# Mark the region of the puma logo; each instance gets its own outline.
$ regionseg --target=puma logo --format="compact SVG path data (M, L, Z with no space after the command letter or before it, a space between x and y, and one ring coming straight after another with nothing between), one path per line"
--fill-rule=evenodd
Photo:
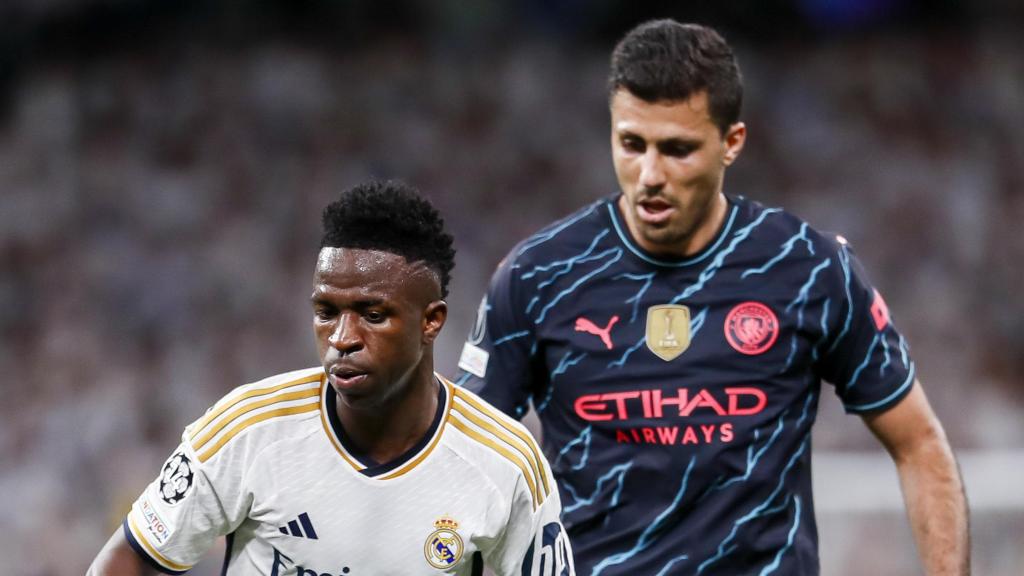
M610 335L611 328L614 324L619 321L619 315L614 315L609 321L606 327L602 328L599 327L591 321L583 317L577 318L575 325L575 330L598 336L605 345L609 351L614 348Z

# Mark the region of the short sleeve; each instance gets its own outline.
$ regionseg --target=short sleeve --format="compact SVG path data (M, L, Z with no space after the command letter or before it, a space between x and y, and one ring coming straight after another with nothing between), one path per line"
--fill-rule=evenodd
M186 429L182 442L163 465L157 478L150 483L135 502L123 523L126 538L139 555L156 569L169 574L184 574L211 548L217 538L233 531L244 519L244 507L237 470L226 472L217 468L231 465L230 458L218 458L202 463L188 442L189 429Z
M834 384L846 411L859 413L883 410L893 406L909 392L913 384L915 369L906 340L894 325L884 298L870 283L861 264L846 241L840 238L836 244L838 267L830 300L838 303L828 337L822 346L823 350L818 369L822 378Z
M528 317L529 302L524 302L521 295L523 291L516 277L517 266L513 260L507 258L499 267L492 278L489 289L481 302L474 327L465 344L459 360L459 372L454 382L476 393L507 414L518 419L525 414L533 390L536 386L537 368L536 338L533 323Z
M494 550L484 553L485 564L491 568L497 576L575 576L574 561L570 543L560 519L561 508L558 490L553 490L541 504L535 507L530 489L524 481L520 481L512 502L512 511L504 535ZM555 485L546 465L545 470L551 487Z

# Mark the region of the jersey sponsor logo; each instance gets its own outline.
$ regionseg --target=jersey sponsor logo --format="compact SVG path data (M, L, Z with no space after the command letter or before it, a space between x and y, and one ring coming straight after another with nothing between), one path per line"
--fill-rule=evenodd
M192 463L182 450L177 450L166 462L161 471L159 490L162 500L170 505L175 505L187 496L194 482L194 473Z
M777 317L772 310L762 303L750 301L736 305L728 314L725 323L725 335L730 345L739 352L748 355L757 355L766 352L775 342L779 333L779 325Z
M302 538L306 538L316 540L318 536L313 526L307 513L303 512L295 519L289 521L287 525L279 527L279 531L284 534Z
M881 331L889 324L890 320L889 310L885 302L880 293L876 289L874 292L874 297L870 309L871 314L877 330Z
M522 576L568 576L575 573L569 540L560 523L556 522L549 522L536 535L524 558L521 572Z
M139 508L146 523L146 527L148 532L152 537L153 542L159 546L165 544L172 534L171 530L147 497L141 499Z
M312 569L299 564L290 557L275 548L272 548L274 553L270 572L270 576L347 576L352 572L349 566L344 566L334 572L321 572L316 569Z
M723 390L677 388L675 396L667 395L662 389L644 390L629 390L610 393L585 395L578 397L573 406L578 417L589 422L607 422L611 423L688 417L699 411L725 417L742 417L755 415L763 411L768 402L767 394L763 390L753 387L728 387ZM734 425L730 420L718 423L695 425L676 425L629 427L615 429L617 443L668 445L731 442L734 438Z
M734 438L733 424L729 421L721 424L674 426L635 427L616 430L616 443L623 444L686 445L719 442L726 443L731 442Z
M648 309L646 329L646 345L655 355L665 361L670 361L682 354L690 346L690 312L687 306L667 304L654 306Z
M674 417L688 417L698 409L709 410L720 416L748 416L760 413L767 404L767 396L764 391L753 387L726 387L717 399L710 389L700 389L694 392L687 388L677 388L675 396L667 396L661 389L645 390L629 390L609 393L581 395L574 403L575 412L581 419L589 421L627 421L635 418L652 419Z
M602 342L609 351L614 348L610 333L612 328L620 319L618 315L614 315L603 328L599 326L592 321L582 316L576 319L575 326L575 331L588 333L599 337Z
M424 552L427 562L435 568L446 569L457 563L463 557L464 545L461 536L456 532L458 528L458 522L448 516L444 516L433 523L436 530L428 536L424 545Z

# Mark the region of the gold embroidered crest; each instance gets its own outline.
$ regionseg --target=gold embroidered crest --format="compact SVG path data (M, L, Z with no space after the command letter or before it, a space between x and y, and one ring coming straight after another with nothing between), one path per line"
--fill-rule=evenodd
M646 345L654 354L665 361L670 361L682 354L688 347L690 343L690 312L687 306L667 304L654 306L648 308L646 330Z
M459 526L458 522L449 517L445 516L434 522L435 531L428 536L424 546L424 552L426 559L431 566L440 569L447 569L457 563L462 557L464 549L464 544L460 535L456 532Z

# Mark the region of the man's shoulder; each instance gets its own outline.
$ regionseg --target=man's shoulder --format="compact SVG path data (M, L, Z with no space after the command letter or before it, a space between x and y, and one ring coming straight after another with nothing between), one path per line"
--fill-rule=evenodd
M785 208L776 206L768 206L757 201L741 196L731 198L740 215L740 224L738 233L748 232L752 235L756 234L762 237L775 236L782 241L792 240L793 241L802 240L821 247L828 252L836 252L847 243L844 237L834 232L822 231L806 220Z
M576 253L594 241L596 236L605 228L609 226L610 219L608 213L613 197L608 196L587 204L570 214L548 224L535 233L525 238L514 247L506 258L508 262L520 265L541 260L547 260L562 253Z
M322 367L318 366L279 374L237 387L220 399L200 418L185 428L183 439L191 448L202 463L224 452L253 444L289 436L288 429L298 434L304 434L310 420L319 421L321 388L324 374Z
M537 505L546 499L554 488L547 465L540 447L533 436L526 427L469 390L452 384L452 401L448 422L458 433L448 447L454 451L465 461L497 486L514 486L521 479L530 490Z

